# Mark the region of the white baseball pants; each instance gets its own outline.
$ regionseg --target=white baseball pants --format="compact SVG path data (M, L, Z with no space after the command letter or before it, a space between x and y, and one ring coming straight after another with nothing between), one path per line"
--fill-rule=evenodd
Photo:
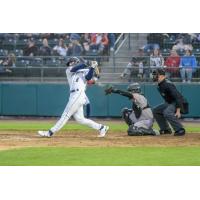
M84 91L76 91L72 93L71 92L68 103L65 108L63 113L62 113L61 117L57 122L50 130L54 133L59 131L67 122L71 117L72 115L74 118L78 123L86 125L94 129L98 130L101 128L101 124L99 124L91 120L84 117L84 114L83 107L86 102L86 96Z

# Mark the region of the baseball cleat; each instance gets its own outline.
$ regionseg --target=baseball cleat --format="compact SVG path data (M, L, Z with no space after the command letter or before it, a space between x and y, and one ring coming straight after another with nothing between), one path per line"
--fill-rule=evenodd
M154 134L155 132L155 136L156 136L160 135L160 131L159 131L155 129L153 129Z
M172 134L172 133L171 129L165 129L167 130L162 130L158 131L160 132L160 135L171 134Z
M180 129L174 133L174 136L184 136L185 134L185 130L186 129L182 128Z
M48 131L38 131L38 134L42 137L50 137L54 134L52 132Z
M102 125L99 131L99 133L98 137L105 137L106 134L109 129L109 126Z

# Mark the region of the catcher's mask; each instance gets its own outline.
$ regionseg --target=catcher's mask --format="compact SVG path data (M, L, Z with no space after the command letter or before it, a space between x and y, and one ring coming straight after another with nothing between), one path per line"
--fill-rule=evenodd
M75 65L79 64L81 61L82 60L77 57L70 57L67 61L66 66Z
M159 81L158 80L158 76L160 75L164 75L165 77L165 70L160 68L161 69L157 69L152 72L152 80L155 82Z
M127 89L128 91L134 93L141 93L141 89L139 84L137 83L133 83L131 84L127 87Z

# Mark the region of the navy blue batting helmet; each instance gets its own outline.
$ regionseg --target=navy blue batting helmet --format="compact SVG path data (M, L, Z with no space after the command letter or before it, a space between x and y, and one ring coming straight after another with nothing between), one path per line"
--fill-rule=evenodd
M72 63L75 65L79 63L80 63L80 59L77 57L70 57L67 61L66 66L70 66L71 62Z

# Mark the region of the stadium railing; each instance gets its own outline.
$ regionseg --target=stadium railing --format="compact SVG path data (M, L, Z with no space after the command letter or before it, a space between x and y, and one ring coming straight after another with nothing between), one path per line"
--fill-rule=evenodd
M16 59L15 67L7 67L0 64L0 80L6 81L21 80L27 80L38 81L42 82L46 80L62 80L60 81L66 80L65 76L65 71L66 67L65 64L68 57L55 56L45 57L39 56L35 57L17 56ZM109 75L108 77L112 78L114 76L119 78L119 82L129 81L147 81L147 82L151 81L151 73L153 69L150 65L150 56L145 56L141 57L145 60L143 67L138 65L134 65L127 68L127 66L131 59L131 57L119 57L115 56L115 63L109 62L104 62L100 67L101 73ZM192 82L200 82L200 56L196 56L197 62L197 67L193 73L193 77ZM168 72L173 71L171 74L171 80L179 82L181 81L180 70L179 68L174 68L175 70L174 72L172 67L171 70L164 68ZM85 59L96 60L104 60L108 59L108 56L84 56ZM122 78L122 74L126 68L128 69L128 74ZM5 56L1 56L0 59L2 62L5 58ZM137 59L142 58L140 57L136 57ZM162 56L165 58L168 56Z

